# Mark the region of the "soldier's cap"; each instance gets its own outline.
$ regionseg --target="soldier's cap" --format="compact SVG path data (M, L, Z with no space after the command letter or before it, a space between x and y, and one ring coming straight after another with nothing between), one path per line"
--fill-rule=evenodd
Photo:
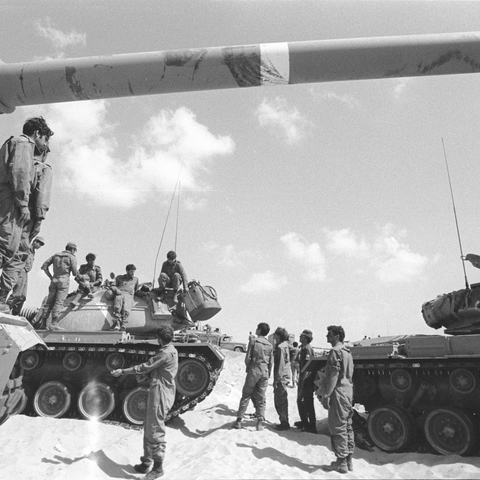
M313 334L311 330L305 329L300 335L300 337L303 336L307 337L311 342L313 339Z
M77 249L77 245L73 242L68 242L65 248L66 249Z
M33 240L36 241L42 244L43 245L45 245L45 242L43 237L42 236L38 236Z

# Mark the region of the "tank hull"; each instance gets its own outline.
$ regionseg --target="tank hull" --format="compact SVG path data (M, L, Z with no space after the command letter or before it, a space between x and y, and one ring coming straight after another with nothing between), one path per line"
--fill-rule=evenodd
M394 452L418 449L421 445L442 454L454 454L467 455L477 453L479 448L478 421L480 414L480 335L454 337L435 335L420 335L391 338L380 338L355 344L351 349L354 361L354 403L363 405L368 416L368 432L374 444L385 451ZM310 361L306 368L320 374L326 363L327 356L320 356Z

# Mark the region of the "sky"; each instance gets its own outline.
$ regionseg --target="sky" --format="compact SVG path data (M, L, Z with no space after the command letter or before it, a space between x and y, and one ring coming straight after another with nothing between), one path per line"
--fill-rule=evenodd
M465 282L442 143L448 158L463 253L480 253L479 226L480 78L478 74L433 77L352 81L183 93L24 107L0 117L0 131L5 139L20 133L25 118L42 114L54 132L49 159L55 173L51 206L41 232L47 244L38 252L29 280L27 306L38 307L50 284L40 265L70 241L77 242L79 264L93 251L105 275L123 273L126 264L135 263L140 283L156 279L168 251L175 248L189 278L215 288L223 310L208 323L243 342L260 321L284 327L297 338L305 327L313 331L315 346L326 346L326 326L343 325L348 340L399 334L442 334L427 327L420 312L422 304L440 294L464 288ZM223 0L211 1L105 0L0 0L2 37L0 59L3 63L177 49L281 42L477 31L480 2L391 1ZM480 282L480 272L468 263L466 267L469 283Z

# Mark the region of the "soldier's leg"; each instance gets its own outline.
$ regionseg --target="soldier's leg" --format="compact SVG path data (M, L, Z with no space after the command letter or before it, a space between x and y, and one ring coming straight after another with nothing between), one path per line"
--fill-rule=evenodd
M12 260L20 245L21 237L23 226L18 223L18 218L13 198L13 193L8 189L0 192L0 268L4 268Z
M340 394L340 396L336 389L330 397L330 404L328 412L328 423L331 436L331 445L333 451L338 458L346 459L350 452L348 444L347 423L349 416L351 416L351 407L345 397Z
M163 273L161 273L158 279L159 285L159 289L161 293L170 282L170 278L167 274Z
M57 286L57 290L53 306L52 313L52 320L50 328L58 328L58 319L64 307L64 302L67 298L69 285L69 278L67 277L65 278L58 279Z
M255 396L256 415L258 421L265 421L266 400L266 396L268 384L268 377L264 377L262 376L256 383L253 395Z
M237 415L237 420L241 420L244 416L248 406L250 400L255 390L255 385L256 387L257 380L253 373L250 370L247 374L244 385L242 391L242 396L240 400ZM254 403L258 409L258 407L256 404L257 400L255 399Z
M49 328L50 324L49 317L53 308L56 296L57 290L57 286L55 283L51 282L49 286L48 296L43 306L41 317L39 324L40 324L38 328L44 327Z

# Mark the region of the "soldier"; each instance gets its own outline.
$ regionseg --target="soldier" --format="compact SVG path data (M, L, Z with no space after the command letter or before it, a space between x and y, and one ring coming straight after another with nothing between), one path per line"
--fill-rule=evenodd
M188 282L186 274L182 264L176 259L177 255L174 251L169 251L167 254L167 260L163 263L160 275L158 280L159 284L159 294L162 294L166 287L173 288L174 290L174 295L173 300L174 304L178 304L178 292L181 284L183 283L183 288L185 292L187 289Z
M275 426L275 429L281 431L290 429L288 410L288 394L287 389L290 379L290 357L288 341L288 333L285 328L278 327L274 334L275 347L274 358L274 375L273 379L274 383L274 401L276 410L279 416L280 424Z
M45 261L41 268L50 279L50 283L48 297L42 311L40 322L41 326L46 324L48 330L62 330L58 325L58 318L63 308L63 304L68 294L70 274L77 276L77 263L75 255L77 248L76 243L68 242L64 251L55 254ZM53 275L50 273L49 268L53 263ZM47 321L51 312L52 317L51 324Z
M0 266L2 270L0 281L0 310L5 311L9 309L5 302L10 291L15 284L22 267L27 257L31 238L31 227L30 222L35 222L30 210L31 204L31 194L35 187L35 155L41 155L48 146L49 139L53 134L42 117L35 117L27 120L24 125L22 135L9 138L0 149ZM24 232L24 245L22 255L16 257L22 238Z
M111 329L125 331L126 327L125 324L128 323L127 319L130 314L133 304L133 297L138 292L139 284L138 278L134 276L137 268L132 264L128 264L126 267L126 274L117 276L115 280L116 285L111 287L112 290L115 295L113 309L114 322Z
M267 323L259 323L256 332L257 337L252 338L249 344L246 355L245 360L247 375L243 389L236 420L232 427L235 429L242 429L241 423L251 398L255 407L257 423L257 431L263 430L263 422L265 418L266 392L273 362L273 347L266 337L271 329Z
M155 355L146 362L130 368L113 370L111 374L116 377L126 374L148 374L151 379L144 423L144 454L141 458L141 463L133 467L138 473L147 473L146 480L153 480L162 476L166 445L165 436L165 422L167 415L175 400L175 378L178 368L178 352L172 344L174 332L170 325L160 326L157 332L158 340L160 347Z
M79 291L92 297L91 294L99 288L103 280L102 273L100 266L95 265L96 255L92 253L88 253L86 257L87 264L82 264L78 270L78 273L75 279L79 285Z
M317 433L316 426L316 418L314 404L314 394L315 388L314 383L314 375L309 372L302 372L304 367L310 359L314 357L314 351L310 344L313 339L313 333L309 330L304 330L300 335L300 339L301 347L298 355L300 376L299 374L297 393L297 405L300 418L300 422L295 422L295 426L302 429L302 431L313 433Z
M28 284L28 273L32 268L35 257L35 252L45 244L43 237L39 236L34 239L30 247L27 259L26 260L11 294L7 302L13 315L19 315L24 303L26 300Z
M333 346L329 353L325 372L324 389L325 393L322 397L322 404L328 411L328 423L331 436L331 447L337 458L332 464L321 468L326 471L336 471L340 473L346 473L353 470L354 435L352 426L353 408L353 375L354 367L352 353L343 343L345 336L344 329L340 326L328 326L327 341Z

